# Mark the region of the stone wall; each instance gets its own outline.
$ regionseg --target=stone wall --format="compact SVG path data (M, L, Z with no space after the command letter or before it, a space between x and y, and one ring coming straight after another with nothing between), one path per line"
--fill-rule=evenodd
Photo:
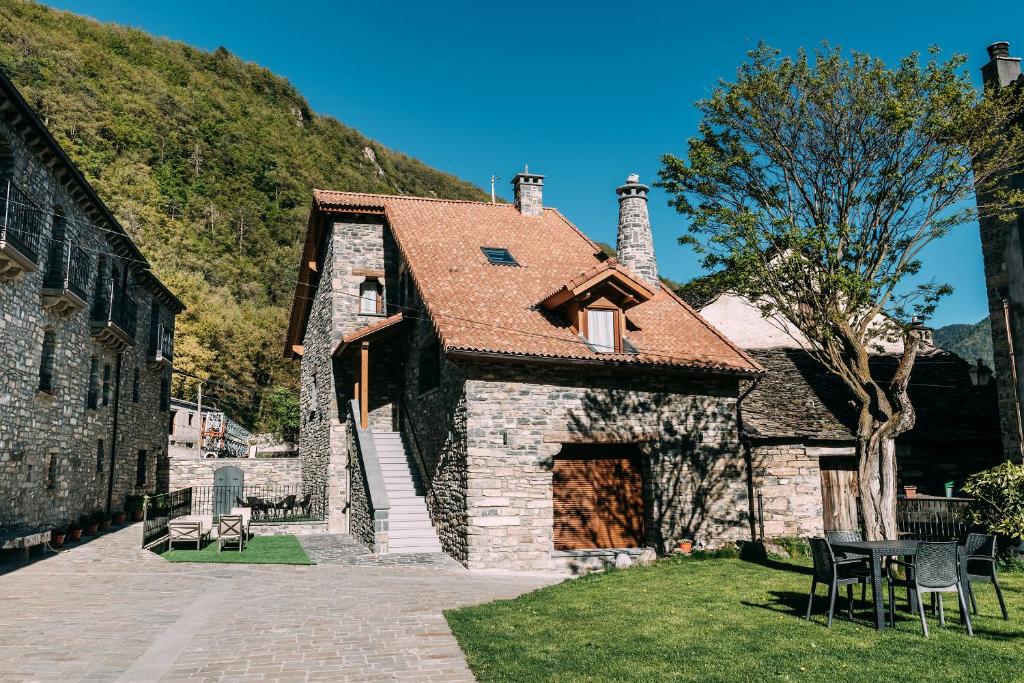
M646 542L664 552L682 537L718 542L747 536L749 505L745 471L736 428L736 381L686 379L635 370L627 373L596 367L585 372L557 367L465 364L468 469L466 495L469 568L549 569L553 547L552 460L566 442L637 443L645 456Z
M215 471L221 467L230 466L239 468L243 474L243 485L247 487L259 485L271 487L284 486L296 486L302 484L302 462L295 458L255 459L237 458L209 459L172 459L170 460L169 479L169 489L174 490L191 486L215 486Z
M157 483L158 463L164 459L168 415L159 408L166 370L148 368L150 321L155 294L143 285L135 285L132 292L137 302L136 344L119 354L98 345L90 331L90 308L96 288L100 254L135 273L138 264L109 256L114 249L86 205L73 199L70 191L54 174L60 165L48 166L28 150L21 137L0 118L0 145L8 144L13 154L13 178L37 204L44 219L38 271L0 281L0 479L0 527L21 524L45 526L62 523L107 506L108 496L113 509L122 508L126 495L153 491ZM65 216L66 237L87 251L89 275L86 306L62 316L43 308L41 295L44 276L51 258L61 258L58 252L52 255L54 216L59 211ZM55 334L56 346L52 392L38 391L43 339L47 330ZM91 359L95 357L99 376L99 398L95 409L87 407ZM173 329L174 314L164 306L156 310ZM146 457L141 478L137 470L141 452ZM116 443L114 439L115 404L118 408Z
M766 538L775 538L784 536L807 537L823 534L823 506L821 486L821 477L818 455L809 452L803 443L778 441L774 442L751 444L750 449L751 480L756 493L759 489L763 497L764 532Z

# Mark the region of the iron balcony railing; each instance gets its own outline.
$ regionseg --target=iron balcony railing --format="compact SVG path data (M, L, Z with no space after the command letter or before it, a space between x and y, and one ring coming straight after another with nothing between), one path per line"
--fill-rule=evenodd
M146 500L142 542L143 548L168 536L168 525L171 520L190 514L192 503L192 488L188 487L165 494L150 495Z
M0 182L0 247L10 244L35 264L39 263L45 218L44 213L13 180L5 179Z
M325 520L326 502L326 487L311 488L300 485L236 485L232 486L192 486L192 515L215 515L230 514L233 508L246 507L252 510L251 521L273 523L315 521Z
M966 498L915 497L897 499L897 528L901 537L919 540L959 540L972 529L963 520L963 510L973 501Z
M71 292L84 300L88 298L87 293L90 270L90 259L87 252L81 247L69 241L57 240L51 244L43 286L47 289L57 289Z
M151 332L150 345L150 352L149 361L158 363L163 362L170 363L173 359L173 335L172 328L161 320Z
M136 332L136 322L137 306L133 297L122 289L116 288L113 278L107 277L105 282L100 288L93 308L92 319L93 323L105 324L114 324L130 338L134 339Z

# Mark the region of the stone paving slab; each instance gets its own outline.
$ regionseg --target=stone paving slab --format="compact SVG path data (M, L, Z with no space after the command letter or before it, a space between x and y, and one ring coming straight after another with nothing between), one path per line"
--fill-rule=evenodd
M173 564L137 547L141 531L137 526L113 532L78 547L0 575L0 664L0 680L123 681L472 681L463 656L442 615L444 609L506 598L561 580L559 576L477 575L445 557L403 556L373 557L347 536L303 537L309 555L323 558L324 564L309 566Z

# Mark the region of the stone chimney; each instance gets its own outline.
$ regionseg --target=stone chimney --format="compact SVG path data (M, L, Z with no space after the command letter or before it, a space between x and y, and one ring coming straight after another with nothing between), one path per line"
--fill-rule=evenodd
M540 217L543 212L543 175L529 173L528 166L524 165L524 170L516 174L512 181L514 189L514 206L525 216Z
M647 194L649 187L640 183L638 174L629 174L625 184L617 188L619 203L618 235L616 248L619 261L656 290L660 288L647 202Z
M1001 41L989 45L987 49L990 61L982 67L982 74L985 85L995 85L1001 87L1005 87L1016 81L1021 74L1021 58L1010 58L1009 53L1009 42Z

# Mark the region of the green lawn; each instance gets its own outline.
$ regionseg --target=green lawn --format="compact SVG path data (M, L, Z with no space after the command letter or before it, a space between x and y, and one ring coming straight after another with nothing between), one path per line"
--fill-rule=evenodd
M701 560L675 557L647 567L586 576L510 600L446 612L447 619L479 680L485 681L684 681L806 680L901 681L922 680L978 682L1024 680L1024 573L1005 573L1000 577L1012 621L1002 621L991 585L977 586L980 615L973 620L976 637L969 639L947 597L947 627L941 630L936 620L930 620L931 639L923 639L919 623L904 612L896 628L878 634L869 623L869 608L860 609L857 623L838 619L830 630L825 627L823 612L827 606L823 588L818 588L817 614L809 623L802 618L812 577L804 560L755 564L736 559Z
M201 550L189 549L183 544L176 544L175 549L162 552L162 558L174 562L225 563L248 564L278 564L309 565L313 564L294 535L280 535L278 536L255 536L246 543L244 551L239 553L235 545L227 546L219 553L216 540L209 541Z

